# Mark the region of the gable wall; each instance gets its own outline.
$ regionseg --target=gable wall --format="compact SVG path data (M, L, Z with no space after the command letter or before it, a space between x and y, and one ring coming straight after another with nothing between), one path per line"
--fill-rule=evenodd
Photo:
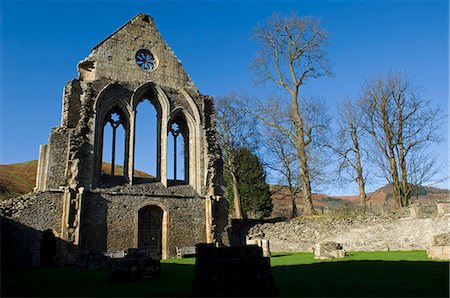
M138 85L149 82L153 82L162 87L169 87L175 89L182 87L193 93L198 94L197 89L185 71L173 52L159 34L153 21L150 17L141 14L136 17L93 49L93 51L85 61L80 63L80 79L85 80L94 80L102 77L117 81L138 83ZM150 50L156 57L159 62L157 69L151 72L143 71L135 61L135 55L138 50L144 48ZM90 73L83 70L84 65L93 64L89 62L94 62L94 67Z

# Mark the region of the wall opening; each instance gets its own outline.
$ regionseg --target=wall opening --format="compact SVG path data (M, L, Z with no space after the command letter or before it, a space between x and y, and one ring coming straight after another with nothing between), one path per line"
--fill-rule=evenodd
M158 122L159 116L155 107L148 98L143 98L136 108L135 141L134 166L134 172L133 174L134 178L157 180L159 170L158 168L159 162L158 143Z
M54 234L52 230L48 229L49 230L44 231L42 235L40 246L40 266L43 267L50 267L55 265L56 247L56 239Z
M171 184L188 184L189 156L189 133L186 121L183 115L180 113L174 116L169 124L168 130L167 149L167 166L168 182Z
M147 255L160 259L162 258L163 254L163 214L163 210L159 207L154 205L150 205L142 208L138 211L138 248L146 250Z
M102 162L101 166L102 182L115 180L118 176L121 180L126 179L127 170L126 163L127 165L126 143L126 119L122 112L118 107L114 107L109 113L107 113L103 121L102 154Z

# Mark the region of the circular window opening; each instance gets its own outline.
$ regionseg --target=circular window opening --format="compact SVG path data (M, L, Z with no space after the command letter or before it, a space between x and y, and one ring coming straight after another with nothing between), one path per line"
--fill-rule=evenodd
M142 70L148 71L152 71L156 69L157 67L157 61L153 54L148 50L146 49L142 49L137 51L136 56L135 55L136 62Z

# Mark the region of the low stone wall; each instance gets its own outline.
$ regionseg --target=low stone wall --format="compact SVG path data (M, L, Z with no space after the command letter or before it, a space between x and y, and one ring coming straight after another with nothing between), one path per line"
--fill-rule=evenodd
M371 216L342 219L295 219L283 222L267 223L260 223L245 227L241 227L240 231L247 231L248 238L264 238L270 240L270 249L274 252L312 252L314 244L325 241L332 241L342 244L346 251L376 251L399 250L424 250L428 248L431 239L436 235L447 232L449 228L449 216L422 218L390 216Z
M11 219L19 223L35 229L43 231L49 229L58 234L61 229L61 217L63 205L62 199L63 191L49 191L47 192L29 193L19 197L0 202L0 216Z
M72 248L70 244L60 239L61 224L62 204L63 191L48 191L50 192L31 193L15 198L6 201L0 202L1 236L1 261L2 267L38 267L41 265L42 239L45 231L50 231L55 238L54 242L56 253L54 262L58 264L65 264L64 254Z

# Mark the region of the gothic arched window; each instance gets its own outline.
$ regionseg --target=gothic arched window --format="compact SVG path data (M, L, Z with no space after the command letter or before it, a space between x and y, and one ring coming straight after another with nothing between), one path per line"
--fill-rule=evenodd
M169 183L177 184L187 184L189 175L189 133L186 121L182 113L177 113L172 119L169 124L168 129L167 152L167 170Z

